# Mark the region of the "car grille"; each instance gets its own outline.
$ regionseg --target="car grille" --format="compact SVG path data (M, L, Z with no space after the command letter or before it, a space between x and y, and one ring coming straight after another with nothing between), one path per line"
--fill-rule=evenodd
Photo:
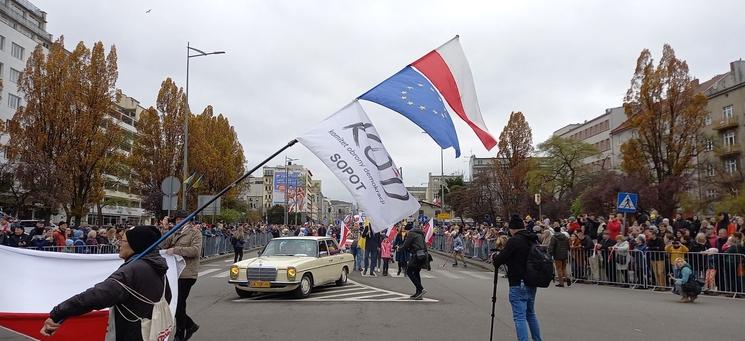
M258 268L254 267L252 268L247 268L246 272L247 280L275 281L277 276L277 268Z

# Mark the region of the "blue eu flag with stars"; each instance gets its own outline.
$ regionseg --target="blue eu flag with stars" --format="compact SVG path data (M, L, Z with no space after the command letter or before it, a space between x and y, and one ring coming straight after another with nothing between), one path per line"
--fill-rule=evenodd
M362 99L377 103L403 115L415 123L431 136L440 147L444 149L451 147L455 149L456 157L460 157L460 150L458 138L451 118L441 98L430 81L410 66L408 66L361 96Z

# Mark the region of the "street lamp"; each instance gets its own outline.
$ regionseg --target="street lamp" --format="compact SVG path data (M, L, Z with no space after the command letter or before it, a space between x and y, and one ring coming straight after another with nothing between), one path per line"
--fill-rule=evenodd
M288 179L289 181L288 172L288 167L290 162L299 160L300 159L290 158L286 156L285 159L285 189L284 187L285 192L284 194L285 204L284 225L287 226L289 221L288 220L289 209L288 194Z
M190 58L219 54L224 54L226 51L205 52L201 50L191 47L189 42L187 42L187 60L186 83L186 96L187 112L185 113L184 130L183 165L183 181L186 181L188 174L188 126L190 114L189 103L189 74ZM182 194L182 207L185 211L187 208L187 192L185 189ZM192 55L192 51L197 53Z

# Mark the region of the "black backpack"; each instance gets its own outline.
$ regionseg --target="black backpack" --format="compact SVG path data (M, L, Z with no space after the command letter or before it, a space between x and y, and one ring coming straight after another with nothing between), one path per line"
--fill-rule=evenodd
M526 286L533 287L547 288L554 278L554 265L552 259L542 247L537 243L532 243L532 245L527 260L527 265L525 279L524 279Z

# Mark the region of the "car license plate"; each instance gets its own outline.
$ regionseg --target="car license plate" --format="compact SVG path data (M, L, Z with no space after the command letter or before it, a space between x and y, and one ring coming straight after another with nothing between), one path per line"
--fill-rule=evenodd
M255 288L270 288L271 284L269 281L250 281L249 284L250 287Z

